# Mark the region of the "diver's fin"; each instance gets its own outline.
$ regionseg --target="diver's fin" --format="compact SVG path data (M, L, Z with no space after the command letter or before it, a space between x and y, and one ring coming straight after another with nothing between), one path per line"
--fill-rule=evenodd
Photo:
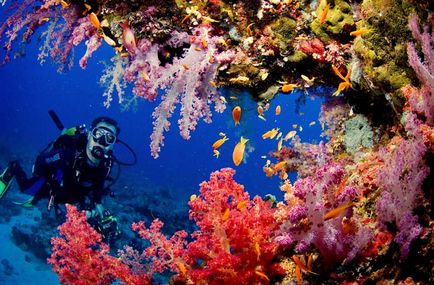
M34 199L34 196L31 196L29 199L23 202L18 202L14 201L13 203L20 206L27 208L31 208L33 205L32 203Z
M14 176L10 167L7 167L0 175L0 199L2 198L8 189L14 177Z

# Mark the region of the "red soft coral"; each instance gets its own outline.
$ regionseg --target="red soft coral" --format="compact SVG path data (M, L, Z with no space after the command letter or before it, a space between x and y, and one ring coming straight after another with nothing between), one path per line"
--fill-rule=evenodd
M185 238L187 237L187 232L183 231L178 231L169 239L160 231L163 226L163 222L156 218L152 223L149 228L146 228L143 221L141 221L132 225L133 230L139 233L140 237L150 241L150 246L147 247L144 252L144 256L151 259L152 261L147 270L150 275L156 272L160 273L166 270L176 272L182 276L185 275L186 271L182 256L187 242Z
M195 240L188 245L186 257L187 262L191 268L189 275L192 281L196 284L204 281L210 284L253 284L266 281L270 276L278 274L278 268L273 264L272 260L276 253L276 246L272 241L274 232L279 226L273 216L275 211L268 202L263 201L260 197L256 196L253 200L250 200L248 193L244 191L244 187L233 180L234 170L229 168L225 168L211 174L210 181L201 183L200 196L190 201L190 217L195 220L200 229L192 234Z
M145 275L140 276L133 274L131 270L117 258L109 255L109 246L102 242L101 235L94 230L86 221L86 217L84 212L79 212L74 206L66 205L67 211L67 221L60 226L59 225L60 237L53 237L51 241L52 245L52 254L48 261L53 267L53 270L59 277L61 283L74 285L97 284L109 284L117 279L127 284L141 284L149 284L149 278Z
M251 284L266 283L273 277L284 275L283 271L275 261L277 244L273 243L274 233L280 224L274 218L275 210L270 203L257 196L251 200L244 187L233 180L235 170L226 168L211 174L210 181L201 183L200 195L190 201L190 218L196 222L199 229L192 234L193 241L187 245L185 231L178 231L169 240L161 232L162 222L156 218L148 229L143 222L133 224L133 230L137 231L142 238L150 241L150 245L140 254L131 250L123 252L125 256L118 258L109 255L109 247L101 241L101 236L87 224L84 213L80 213L73 206L67 206L68 211L67 220L59 229L62 237L52 238L53 253L49 261L60 278L61 282L71 284L107 284L117 279L128 284L149 284L151 274L168 270L177 273L175 279L195 284ZM146 260L151 260L151 264L142 264ZM144 274L142 268L146 269Z

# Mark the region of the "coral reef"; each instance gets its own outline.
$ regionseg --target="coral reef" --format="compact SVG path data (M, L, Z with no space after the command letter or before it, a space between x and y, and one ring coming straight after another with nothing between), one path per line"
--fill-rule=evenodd
M68 206L68 218L60 228L60 236L53 238L53 252L49 261L64 284L108 284L114 282L129 284L146 284L154 282L157 274L171 274L172 284L286 284L290 282L316 284L434 284L433 209L434 95L433 8L430 1L371 1L267 1L135 1L40 1L25 0L12 2L9 17L0 27L0 38L5 49L3 58L10 61L16 41L27 42L38 27L46 26L39 60L43 62L49 56L65 70L71 65L73 47L85 43L86 51L78 63L84 68L94 52L103 44L111 45L116 54L100 81L107 88L104 94L106 107L111 104L116 92L120 103L128 105L139 98L159 102L152 116L151 154L158 158L176 106L180 105L179 125L181 137L188 140L200 119L210 123L213 112L225 110L228 95L219 93L219 87L247 88L262 109L279 92L288 93L295 88L306 89L316 85L336 86L338 90L326 92L319 120L326 140L317 144L302 142L296 132L287 134L283 139L289 143L273 151L263 169L267 176L278 175L285 200L271 203L258 197L250 198L244 188L234 180L235 171L227 168L212 173L209 181L202 183L198 194L192 195L189 202L189 216L194 225L184 223L180 232L170 223L170 237L163 232L163 224L183 209L165 216L158 208L167 207L167 202L144 202L150 214L134 201L127 205L139 222L133 224L133 228L143 241L130 245L118 254L113 253L75 208ZM133 84L133 97L125 95L124 88ZM293 183L288 178L291 171L297 172L299 178ZM284 136L276 127L272 138Z
M36 1L14 1L8 11L9 16L0 27L0 36L4 49L3 59L8 62L14 54L14 44L18 42L25 44L39 27L45 28L42 34L43 40L40 49L39 60L42 64L49 57L59 64L59 71L67 70L73 64L72 55L75 46L85 43L86 51L79 61L80 67L85 68L88 61L101 45L110 45L116 54L100 81L105 88L105 106L109 107L116 92L119 103L129 107L135 99L125 95L125 90L129 84L133 85L133 96L159 102L153 115L153 131L151 135L151 153L156 159L164 142L164 132L169 130L171 117L177 105L181 106L181 116L178 122L181 136L187 140L200 119L211 122L212 106L217 113L224 110L226 99L218 94L217 87L223 86L248 88L257 101L270 100L283 84L296 84L300 88L311 87L312 83L306 84L305 79L311 77L317 78L316 82L327 82L333 85L339 83L338 78L330 72L333 64L342 74L351 65L353 85L348 80L345 92L351 94L351 87L364 93L368 100L377 101L385 92L390 93L396 105L402 105L400 88L410 83L414 79L406 60L406 43L411 33L405 30L408 15L427 4L410 1L372 1L366 0L361 3L353 3L346 1L319 1L308 4L301 1L262 1L247 3L240 1L187 1L138 3L134 1L100 1L89 3L85 1L42 1L38 6ZM425 18L427 13L419 13Z

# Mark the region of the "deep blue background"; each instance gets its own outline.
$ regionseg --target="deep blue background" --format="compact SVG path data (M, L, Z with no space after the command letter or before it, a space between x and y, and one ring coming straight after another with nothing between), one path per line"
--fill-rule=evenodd
M246 92L226 91L240 100L231 103L223 114L214 113L211 125L200 121L190 140L181 139L177 122L179 110L178 106L173 117L170 132L165 134L165 144L158 159L152 159L149 146L152 129L151 112L160 101L152 102L140 100L137 112L121 112L121 106L114 99L111 108L107 109L103 106L103 96L104 88L98 82L105 66L100 61L108 62L114 54L113 50L104 43L89 61L87 69L83 71L78 65L78 61L85 51L83 45L75 49L74 69L62 74L57 72L57 66L48 62L42 66L37 61L38 48L37 33L26 48L26 56L14 59L0 69L1 102L0 107L1 128L0 145L10 152L11 158L33 156L59 133L46 112L50 109L55 110L66 127L86 123L88 126L94 117L103 115L110 116L119 121L122 129L120 137L134 149L138 156L138 164L132 167L124 167L122 171L133 171L141 173L144 180L148 180L164 187L175 188L179 191L197 192L199 183L209 178L210 173L223 167L235 167L237 172L235 177L238 182L245 185L246 189L251 195L271 193L282 196L278 188L280 181L277 177L267 178L261 169L267 160L260 157L277 148L277 140L263 140L260 135L275 127L280 127L284 135L296 124L303 126L303 132L299 133L303 141L318 142L321 130L318 122L313 126L308 126L310 122L318 119L321 98L314 96L307 96L306 103L302 104L299 111L304 114L296 113L296 100L303 95L303 90L289 94L280 94L272 101L270 109L266 114L267 122L258 119L256 111L256 104ZM246 163L236 168L232 161L232 151L241 135L249 139L247 149L251 151L246 159ZM219 132L225 132L230 139L220 149L220 158L213 157L212 144L218 137ZM240 104L243 109L241 125L235 127L231 115L233 103ZM120 159L128 159L128 154L118 146L115 150ZM278 104L282 109L280 117L273 114ZM136 181L139 185L143 181Z

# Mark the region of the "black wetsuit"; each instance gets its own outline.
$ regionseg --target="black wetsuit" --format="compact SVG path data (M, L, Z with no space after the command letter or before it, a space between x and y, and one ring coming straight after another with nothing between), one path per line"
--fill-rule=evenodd
M90 166L87 161L86 151L87 137L85 133L81 133L73 136L67 135L62 135L53 143L48 146L43 152L38 155L34 166L33 177L27 178L26 174L18 164L14 166L14 174L21 191L34 196L33 203L35 203L42 198L47 198L51 200L51 203L58 204L68 203L71 204L78 204L83 208L87 208L85 204L92 203L91 208L95 204L99 204L105 191L104 183L110 173L112 162L112 158L104 158L97 167Z

